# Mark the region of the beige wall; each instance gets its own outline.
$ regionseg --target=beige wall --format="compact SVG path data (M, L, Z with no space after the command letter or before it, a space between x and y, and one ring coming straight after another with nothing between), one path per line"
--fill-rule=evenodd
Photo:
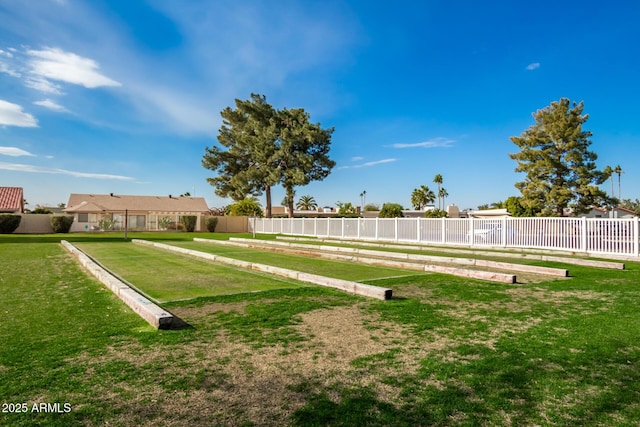
M21 214L22 218L19 226L14 233L27 234L39 234L54 233L50 223L51 214Z
M217 216L218 220L218 223L216 227L215 232L226 233L244 233L248 232L248 225L249 217L243 216ZM207 231L206 225L206 221L207 217L206 216L201 219L201 228L203 231Z

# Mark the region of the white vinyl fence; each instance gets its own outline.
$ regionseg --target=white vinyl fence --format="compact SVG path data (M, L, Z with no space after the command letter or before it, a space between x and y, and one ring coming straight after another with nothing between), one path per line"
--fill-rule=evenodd
M532 248L571 251L587 253L629 256L639 256L639 218L625 219L591 218L536 218L464 219L396 218L392 219L374 218L249 218L249 232L272 234L284 234L313 237L425 243L440 245L462 245L480 247Z

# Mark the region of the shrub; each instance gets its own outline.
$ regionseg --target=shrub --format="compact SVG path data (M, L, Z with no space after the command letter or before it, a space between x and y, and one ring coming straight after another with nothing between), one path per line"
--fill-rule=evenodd
M261 204L253 197L249 197L235 203L229 206L229 215L234 216L254 216L261 217L263 216Z
M30 213L35 214L51 214L53 213L50 209L39 207L38 207L30 212Z
M163 217L158 219L158 227L162 230L168 230L172 222L172 219L169 217Z
M181 222L184 226L186 231L189 232L194 232L197 220L197 216L189 215L187 216L182 216L180 220L181 220Z
M53 215L50 220L50 223L55 233L68 233L74 220L74 217L70 215Z
M113 218L113 216L111 215L104 215L100 220L98 223L99 228L104 231L110 231L114 229L116 222Z
M218 218L216 217L208 217L206 220L206 227L209 232L214 232L216 227L218 223Z
M403 217L403 210L401 205L394 203L385 203L382 208L379 214L379 218L390 218Z
M448 213L444 210L440 209L433 209L425 212L425 218L440 218L447 217Z
M21 221L21 216L12 214L2 214L0 217L0 234L10 234L14 232L18 227Z

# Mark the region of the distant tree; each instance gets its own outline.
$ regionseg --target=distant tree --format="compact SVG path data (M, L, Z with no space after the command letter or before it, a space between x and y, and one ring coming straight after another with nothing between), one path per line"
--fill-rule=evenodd
M328 176L336 163L328 157L334 128L323 129L319 123L309 123L310 115L302 108L295 109L284 109L277 112L275 121L278 147L275 160L277 165L276 169L281 173L280 180L287 194L289 216L293 217L293 210L295 192L294 187L308 184L312 181L322 180Z
M533 211L529 208L525 208L520 201L520 198L516 196L511 196L505 200L502 205L514 217L530 217L535 216L536 212Z
M497 201L499 202L495 202L491 203L491 209L500 209L504 208L504 202L502 201Z
M618 165L614 168L613 168L612 172L617 174L618 176L618 194L617 199L620 200L621 200L621 174L623 174L624 173L620 165Z
M380 206L377 204L373 203L369 203L364 206L364 211L378 211L380 210Z
M439 196L442 183L443 183L443 178L441 174L436 174L433 180L433 182L437 184L437 188L438 188L437 192L438 198L438 209L441 209L440 196Z
M217 175L206 180L215 188L215 194L221 197L230 197L236 202L244 201L249 195L258 196L265 192L267 217L271 217L271 187L281 181L281 172L277 169L278 161L276 154L277 150L276 110L266 101L265 95L252 94L249 100L235 100L235 110L228 107L221 111L223 123L219 130L217 139L220 146L214 146L206 149L202 162L204 168L214 171Z
M57 207L60 208L65 208L66 206L66 204L64 203L58 203Z
M411 195L411 203L415 210L420 210L428 204L433 202L435 199L435 195L433 191L429 189L427 185L422 185L418 188L414 189Z
M614 188L613 174L614 172L610 165L606 165L602 172L604 178L606 179L610 179L611 185L611 198L615 197Z
M302 210L316 210L318 205L317 204L315 200L312 196L307 195L305 196L301 196L298 201L296 205L297 209Z
M191 197L190 191L189 193L188 191L180 195L180 197Z
M251 197L250 196L229 206L229 215L234 216L252 216L263 217L262 208L259 202L255 198Z
M364 209L366 202L366 190L362 190L364 191L360 193L361 201L361 206L363 211L366 209Z
M52 214L53 212L49 209L44 207L38 206L34 209L29 213L33 214Z
M638 215L640 215L640 200L636 198L636 199L632 201L631 199L623 199L620 204L622 207L633 211Z
M382 207L379 214L379 218L390 218L403 217L403 209L400 204L392 203L385 203Z
M443 186L438 192L438 197L442 199L442 210L445 210L446 205L445 202L446 197L450 196L449 195L445 188Z
M358 217L357 208L350 202L343 203L338 201L336 204L338 207L338 216L341 217Z
M478 205L477 211L478 210L486 210L490 209L489 205L487 204L481 204L483 205Z
M605 173L597 170L595 162L597 155L589 150L591 133L582 129L589 116L583 113L583 103L573 103L572 109L569 99L564 98L533 114L536 123L519 136L509 138L521 151L508 155L519 164L514 171L526 173L525 181L517 182L516 186L522 193L521 204L545 216L553 215L562 216L565 208L571 206L577 214L588 211L591 206L599 206L610 203L611 199L599 187L607 178Z
M447 211L440 209L434 209L426 211L424 217L427 218L440 218L447 217L448 215Z

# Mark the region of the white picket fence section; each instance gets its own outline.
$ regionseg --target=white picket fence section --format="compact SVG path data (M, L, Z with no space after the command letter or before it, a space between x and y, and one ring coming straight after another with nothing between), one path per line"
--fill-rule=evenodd
M539 218L463 219L397 218L391 219L373 218L249 218L249 232L330 238L422 243L438 245L460 245L478 247L500 247L546 249L621 256L639 256L639 218L623 219L595 218Z

